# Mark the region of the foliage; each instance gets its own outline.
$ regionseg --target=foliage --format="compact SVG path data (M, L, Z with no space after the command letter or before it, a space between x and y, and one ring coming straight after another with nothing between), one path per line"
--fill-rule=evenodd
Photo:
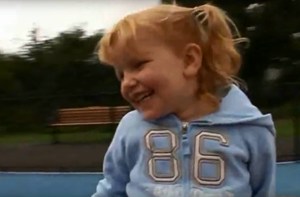
M30 42L24 45L22 53L16 54L0 54L0 105L1 109L0 114L2 130L6 130L13 127L17 124L23 124L27 126L31 124L46 124L51 120L56 109L62 107L75 107L97 105L114 105L124 102L121 98L118 92L119 84L114 75L113 69L100 64L95 53L95 48L97 43L101 37L101 32L91 36L87 36L83 30L78 28L68 32L62 32L56 37L44 40L35 40L35 31L32 31Z
M248 94L256 104L262 107L275 107L295 100L299 100L300 94L298 90L300 87L299 77L300 69L300 24L298 19L300 11L300 1L294 0L274 0L270 1L262 0L251 0L237 1L229 0L225 1L221 0L176 0L176 4L192 7L200 5L208 2L221 7L233 18L241 32L242 35L250 39L250 46L241 50L243 57L243 64L240 77L247 82L249 89ZM174 0L162 0L163 3L172 3ZM266 77L270 75L274 77Z
M0 116L1 120L0 127L0 132L13 130L20 125L28 126L38 124L44 125L51 121L57 108L64 107L74 107L96 105L108 105L125 104L119 93L119 84L114 75L113 69L102 65L97 59L95 48L102 35L102 30L92 35L86 35L86 31L75 27L72 31L62 32L56 37L38 41L36 34L38 30L34 29L30 32L30 41L23 46L21 53L13 54L0 53ZM256 1L252 0L236 1L230 0L226 1L220 0L176 0L178 4L192 7L208 2L212 3L221 7L234 19L243 36L247 37L251 40L249 48L238 47L243 57L243 63L240 75L247 83L249 87L248 95L258 107L268 108L291 103L298 105L300 94L298 90L300 85L299 79L300 65L300 25L298 21L300 10L300 1L294 0L288 0ZM172 0L163 0L162 3L172 3Z

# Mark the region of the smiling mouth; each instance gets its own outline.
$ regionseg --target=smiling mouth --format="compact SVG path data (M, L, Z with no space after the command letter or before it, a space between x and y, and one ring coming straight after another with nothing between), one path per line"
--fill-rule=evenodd
M147 100L152 96L154 92L152 91L150 92L148 92L144 94L141 94L138 96L133 100L135 102L133 103L139 104L146 100Z

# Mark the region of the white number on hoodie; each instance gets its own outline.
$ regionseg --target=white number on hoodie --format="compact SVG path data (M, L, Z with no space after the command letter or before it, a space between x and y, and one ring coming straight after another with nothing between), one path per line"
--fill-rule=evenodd
M174 151L178 148L178 143L176 137L174 133L168 130L150 130L145 137L146 146L151 152L151 157L149 161L148 162L148 170L149 174L155 181L160 182L173 182L180 176L178 168L179 168L178 163L178 161L174 155ZM170 147L168 148L160 149L154 146L152 137L165 137L170 140ZM159 161L169 161L171 164L171 169L169 174L167 174L157 173L156 169L156 162Z
M151 153L151 157L148 162L148 173L153 180L157 182L173 182L181 176L179 162L175 155L175 151L177 150L178 146L178 140L175 134L169 130L151 130L146 134L145 139L146 146ZM198 184L205 185L212 185L216 186L221 184L225 177L225 163L221 156L213 153L206 152L201 150L201 144L206 140L213 140L218 141L220 145L227 146L229 141L222 135L218 133L214 133L205 131L203 131L195 136L194 145L194 149L192 167L193 171L192 174L195 180ZM208 178L202 176L202 165L207 163L211 164L216 165L217 176ZM171 170L170 168L169 173L165 174L157 172L157 168L156 166L158 161L166 161L170 162ZM154 142L154 137L166 137L169 141L169 148L161 148L155 147Z

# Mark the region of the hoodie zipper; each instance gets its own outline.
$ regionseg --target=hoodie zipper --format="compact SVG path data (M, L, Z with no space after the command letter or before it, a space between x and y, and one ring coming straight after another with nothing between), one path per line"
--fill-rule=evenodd
M190 165L189 161L190 155L190 149L189 142L187 134L188 133L189 123L187 122L182 122L181 129L181 133L182 153L183 169L182 167L183 183L183 197L187 197L189 196L190 180L189 182L190 174Z
M187 132L189 124L188 122L182 122L182 129L181 130L183 135L185 135Z

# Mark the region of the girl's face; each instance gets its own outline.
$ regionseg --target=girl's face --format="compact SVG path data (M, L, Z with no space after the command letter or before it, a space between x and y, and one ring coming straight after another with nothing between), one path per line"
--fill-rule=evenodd
M180 117L180 114L192 107L194 102L197 83L196 78L192 80L185 75L186 65L184 58L177 55L165 45L153 42L147 41L139 45L136 55L133 57L125 53L121 54L122 50L116 51L118 55L118 62L115 62L116 73L121 82L121 94L129 103L141 113L145 119L155 119L161 117L170 113L174 113Z

